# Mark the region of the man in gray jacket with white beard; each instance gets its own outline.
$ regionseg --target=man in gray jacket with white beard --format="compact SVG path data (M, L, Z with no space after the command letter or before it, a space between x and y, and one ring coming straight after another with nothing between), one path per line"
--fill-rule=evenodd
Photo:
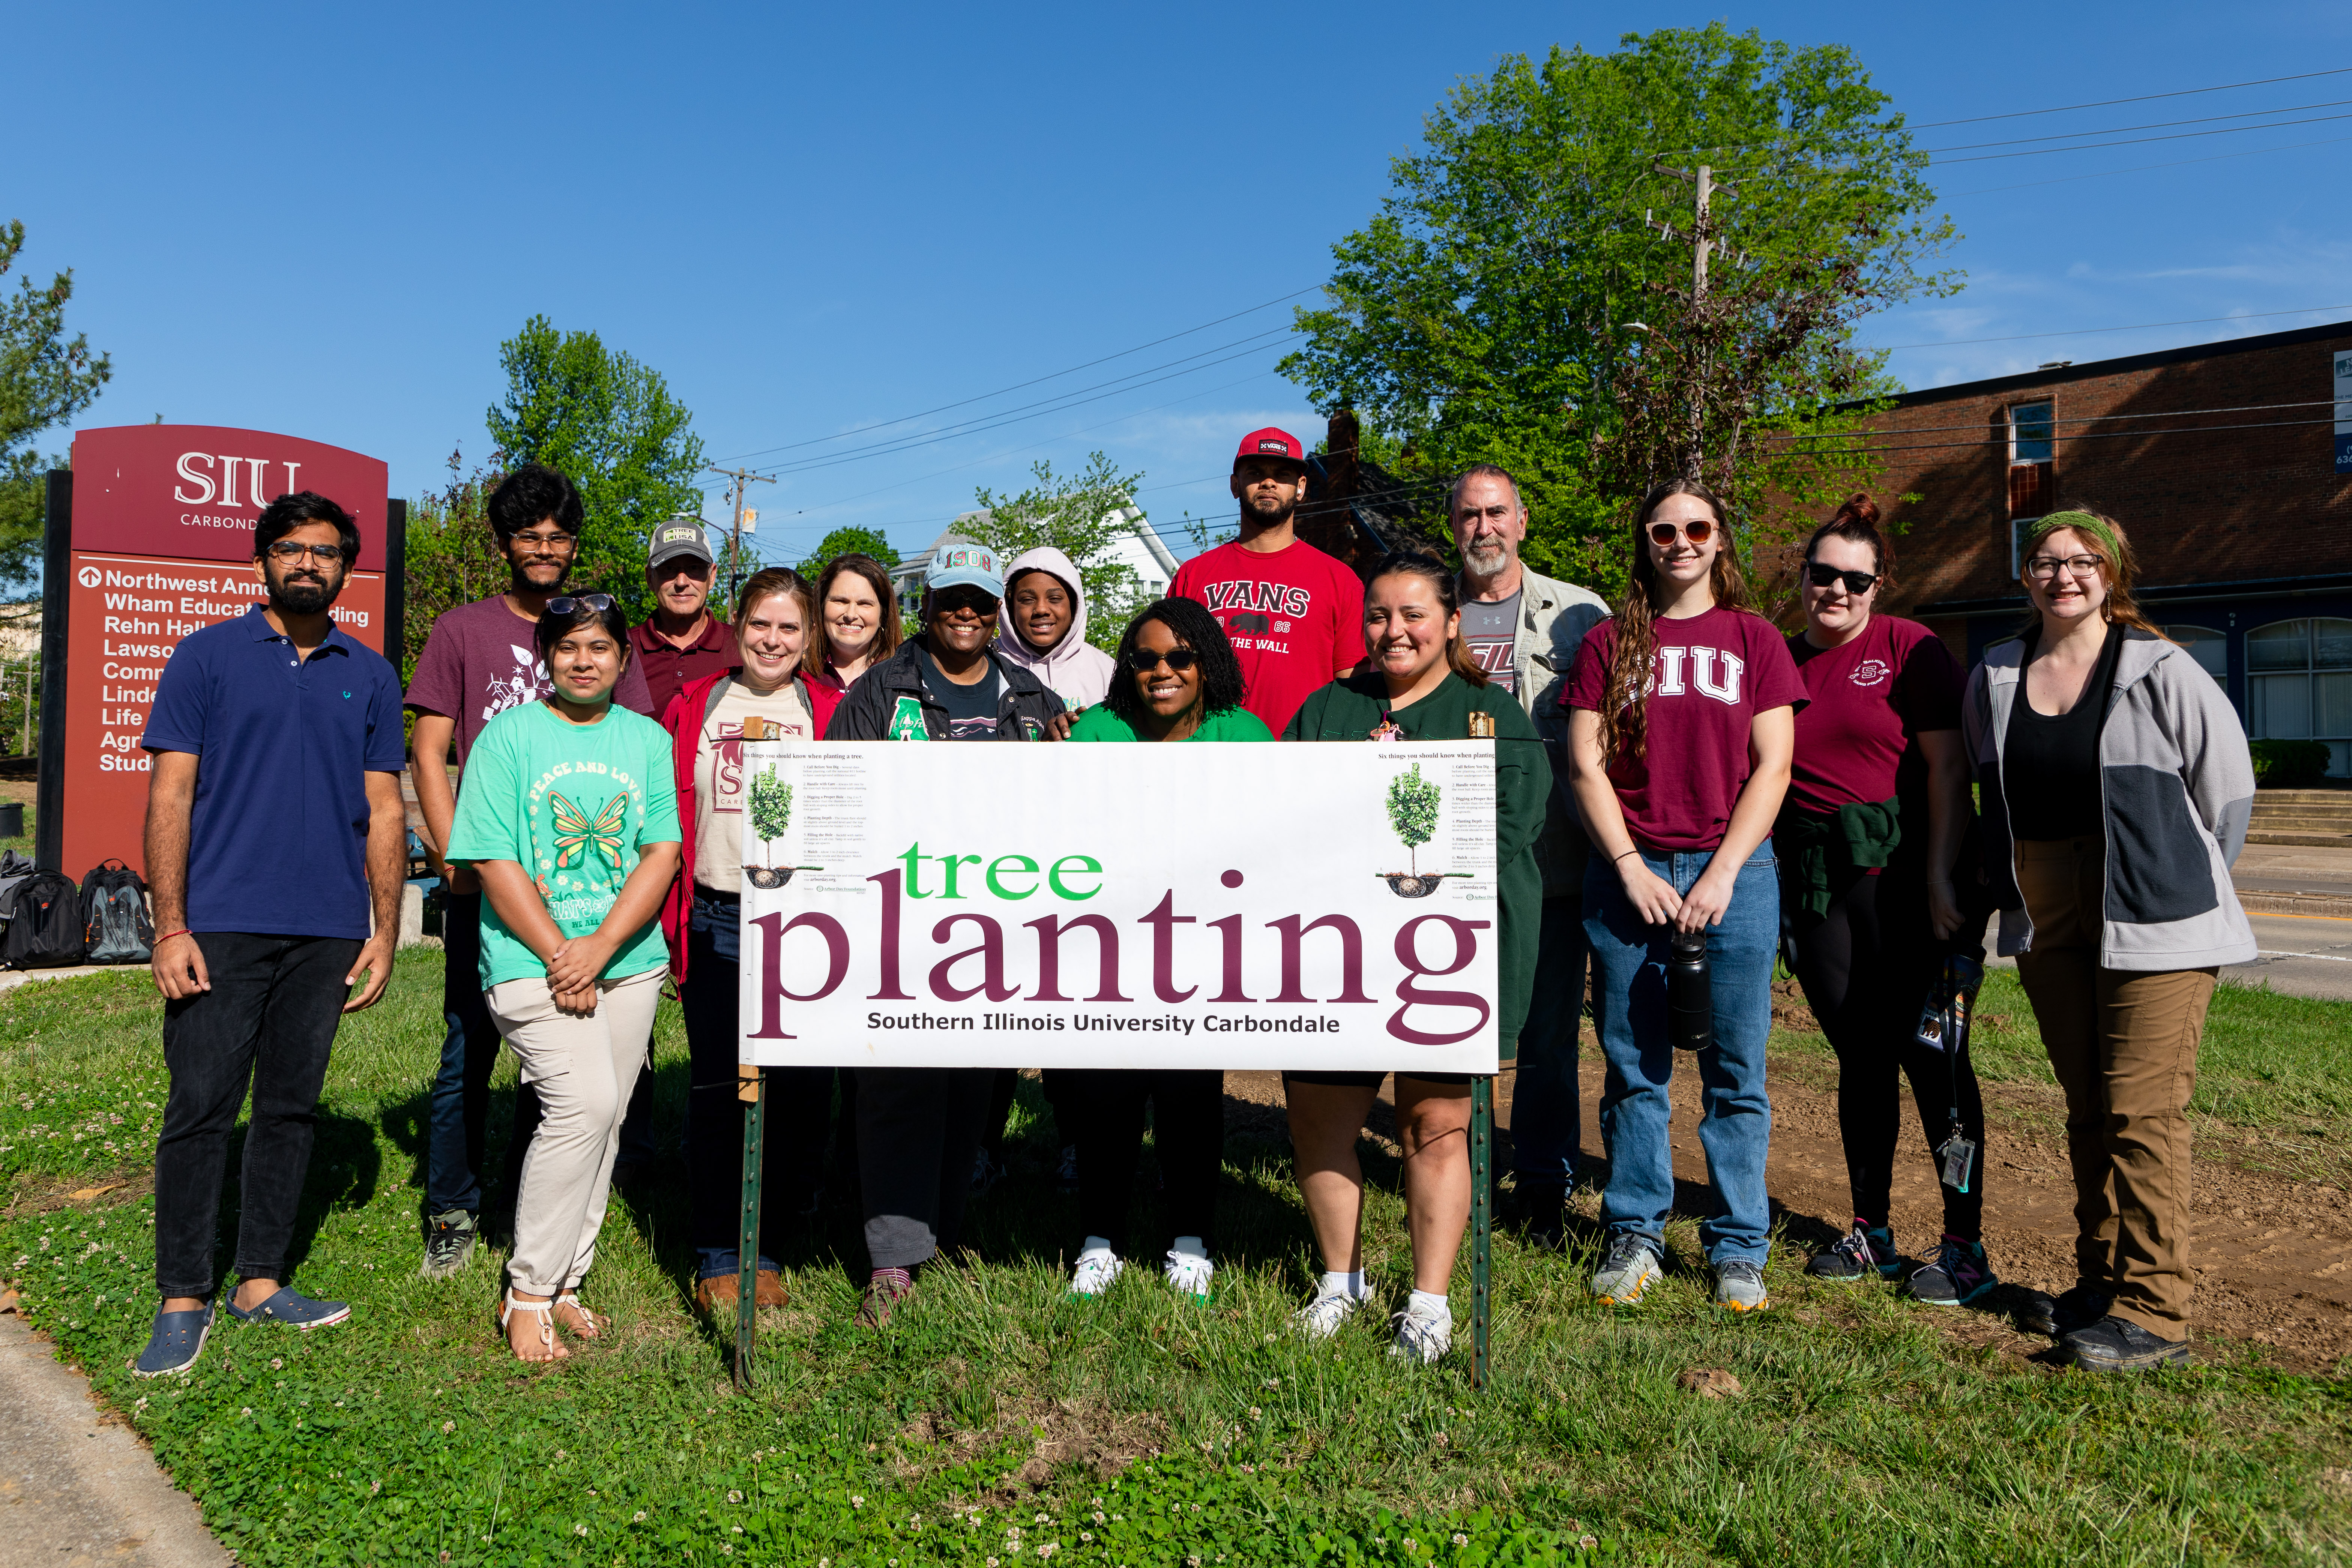
M1513 694L1528 713L1549 752L1556 782L1569 778L1566 716L1559 705L1561 687L1585 634L1610 613L1603 600L1589 590L1526 569L1519 557L1528 516L1514 478L1497 465L1476 464L1463 471L1448 492L1449 521L1463 567L1457 581L1464 641L1491 681ZM1587 958L1580 894L1591 847L1562 782L1554 789L1548 821L1535 848L1545 888L1539 950L1528 1015L1519 1039L1510 1128L1520 1211L1532 1234L1549 1246L1560 1243L1566 1198L1575 1175L1580 1138L1577 1043Z

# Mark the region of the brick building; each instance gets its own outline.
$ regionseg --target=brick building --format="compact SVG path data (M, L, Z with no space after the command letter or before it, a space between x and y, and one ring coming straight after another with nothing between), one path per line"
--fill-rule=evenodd
M2122 521L2139 560L2142 606L2224 685L2254 738L2316 738L2331 743L2333 773L2352 776L2352 439L2334 436L2338 360L2352 383L2352 321L2093 363L2053 364L2025 374L1905 394L1871 424L1886 471L1874 491L1896 526L1896 579L1882 601L1888 611L1924 620L1969 660L2017 625L2027 605L2017 579L2020 523L2073 505L2089 506Z

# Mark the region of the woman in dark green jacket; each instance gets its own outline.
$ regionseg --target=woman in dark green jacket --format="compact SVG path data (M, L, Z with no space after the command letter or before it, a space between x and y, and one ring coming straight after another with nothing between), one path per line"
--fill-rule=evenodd
M1512 1060L1528 1005L1539 931L1543 888L1532 849L1545 822L1552 775L1540 739L1516 699L1488 683L1462 641L1454 578L1439 563L1420 554L1397 552L1383 559L1365 588L1363 631L1369 656L1363 668L1312 694L1286 728L1284 741L1452 741L1481 734L1496 737L1498 919L1498 1036L1502 1059ZM1405 1186L1415 1280L1407 1310L1399 1314L1392 1353L1415 1362L1434 1362L1450 1349L1451 1315L1446 1293L1471 1206L1468 1074L1396 1075L1396 1117L1405 1157ZM1318 1339L1333 1333L1368 1295L1361 1265L1362 1174L1355 1143L1384 1075L1378 1072L1286 1073L1286 1093L1299 1182L1326 1269L1314 1298L1296 1317L1302 1331Z

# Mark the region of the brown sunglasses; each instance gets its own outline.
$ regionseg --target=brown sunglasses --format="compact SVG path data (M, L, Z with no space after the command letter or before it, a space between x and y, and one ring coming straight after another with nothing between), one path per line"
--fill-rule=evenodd
M1711 537L1716 525L1709 519L1686 520L1679 525L1679 531L1693 543L1702 543ZM1671 545L1675 540L1678 531L1676 523L1658 521L1648 525L1648 533L1652 542L1662 547Z

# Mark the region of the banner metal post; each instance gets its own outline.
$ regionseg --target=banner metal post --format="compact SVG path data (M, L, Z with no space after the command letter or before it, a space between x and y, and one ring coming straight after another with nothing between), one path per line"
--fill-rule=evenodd
M1471 1171L1473 1187L1471 1217L1472 1314L1472 1381L1474 1388L1484 1389L1487 1382L1489 1330L1491 1319L1491 1251L1493 1076L1481 1074L1472 1079Z
M744 1105L739 1247L738 1299L733 1377L738 1391L748 1391L751 1380L756 1329L756 1296L763 1163L764 1076L759 1068L747 1064L740 1065L738 1099Z

